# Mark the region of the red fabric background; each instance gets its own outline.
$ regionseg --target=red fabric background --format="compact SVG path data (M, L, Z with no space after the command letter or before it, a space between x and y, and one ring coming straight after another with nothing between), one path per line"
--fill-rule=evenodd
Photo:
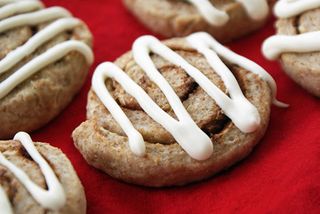
M151 189L125 184L115 180L87 165L80 153L76 150L70 137L73 129L85 120L85 110L87 93L89 89L91 76L93 70L97 64L107 60L112 61L131 48L132 43L138 36L151 33L133 18L125 9L119 0L67 0L44 0L48 6L58 5L66 7L76 16L84 20L89 26L94 34L95 42L94 48L96 60L84 88L71 105L56 119L47 126L32 135L35 140L47 142L62 149L71 160L85 188L87 197L89 214L108 213L320 213L320 121L319 100L304 91L290 80L281 70L277 62L269 62L262 57L260 50L261 43L268 36L274 33L272 22L259 32L228 45L233 50L257 62L270 72L277 81L279 89L279 99L290 104L290 108L284 110L273 106L270 127L265 137L252 154L245 160L228 171L203 182L180 188Z

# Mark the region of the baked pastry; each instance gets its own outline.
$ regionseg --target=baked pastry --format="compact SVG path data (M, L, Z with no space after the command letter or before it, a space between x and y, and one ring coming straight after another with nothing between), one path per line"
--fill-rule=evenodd
M79 90L83 84L90 66L93 60L93 54L91 48L92 36L85 24L81 21L72 17L70 13L61 7L53 7L45 9L40 1L33 0L13 1L1 1L0 6L0 104L0 121L1 125L0 134L0 139L7 139L11 137L18 131L32 131L39 128L48 122L56 116L69 104L73 97Z
M265 41L263 45L263 52L266 58L272 60L280 59L279 60L285 72L296 82L308 91L318 97L320 97L320 46L319 42L320 30L320 2L312 0L300 0L294 1L280 0L275 7L275 14L279 19L276 25L278 35L272 36Z
M209 177L218 172L229 167L249 154L264 134L269 122L270 105L272 101L278 105L283 105L274 99L276 92L276 85L271 76L262 68L253 62L238 55L224 47L206 33L196 33L184 38L176 38L162 42L151 36L144 36L136 40L133 46L133 51L123 55L114 64L109 62L101 64L94 73L92 84L92 89L89 93L87 109L87 121L81 124L73 133L73 138L76 146L90 165L102 170L111 176L130 183L156 187L178 185L182 185ZM220 59L218 55L225 60Z
M229 41L250 33L262 27L269 16L269 9L273 4L275 0L239 0L235 1L227 0L123 0L125 6L145 25L153 31L167 37L182 36L186 36L194 32L205 31L211 34L219 41Z
M81 183L69 160L60 150L45 143L33 143L29 135L23 132L20 132L15 135L14 140L8 141L0 141L0 209L2 214L9 214L13 213L18 214L50 213L63 214L77 214L86 213L86 201L84 191Z

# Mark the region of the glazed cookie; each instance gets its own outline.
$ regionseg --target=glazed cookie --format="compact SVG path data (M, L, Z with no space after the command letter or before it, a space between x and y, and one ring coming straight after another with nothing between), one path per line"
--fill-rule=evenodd
M0 209L2 214L32 214L36 213L69 214L79 214L86 213L86 201L84 191L81 183L68 158L58 149L44 143L33 143L29 135L23 132L19 132L15 136L13 141L0 141Z
M270 107L273 98L276 93L276 85L271 76L255 63L236 54L221 45L207 33L195 33L186 38L176 38L162 42L151 36L143 36L135 41L132 52L127 53L120 57L114 64L109 62L101 64L94 73L92 84L92 89L89 93L87 112L87 121L81 124L73 133L73 137L75 144L89 164L105 172L114 177L130 183L156 187L176 185L182 185L209 177L218 172L229 167L249 154L265 133L269 121ZM273 100L276 104L283 105L277 101Z
M320 1L312 0L280 0L275 7L275 14L279 19L276 25L278 35L272 36L265 41L263 45L263 52L266 57L271 60L279 59L284 70L292 79L308 91L318 97L320 97L320 45L319 41L320 33Z
M167 37L180 36L186 36L194 32L205 31L211 34L219 41L229 41L250 33L262 27L269 16L269 7L273 5L274 0L123 0L125 5L142 23L155 32L163 35Z
M7 139L11 137L18 131L32 131L39 128L47 123L61 112L70 102L74 96L81 88L87 75L88 70L93 60L93 54L91 48L92 38L91 34L85 24L81 21L72 17L70 13L61 7L44 8L41 2L34 0L25 0L21 1L7 0L0 0L0 104L0 121L1 125L0 134L0 139Z

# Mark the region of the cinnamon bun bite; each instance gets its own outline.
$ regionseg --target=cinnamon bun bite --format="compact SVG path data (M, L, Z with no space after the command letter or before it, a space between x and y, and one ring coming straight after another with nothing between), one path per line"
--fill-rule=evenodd
M132 51L125 54L118 59L114 63L108 62L101 64L95 71L92 81L92 88L89 93L87 109L87 120L78 127L73 133L73 138L76 146L89 164L122 181L141 185L157 187L177 185L182 185L207 178L222 170L226 169L248 155L264 135L268 125L271 102L281 106L285 106L275 99L276 91L276 85L273 79L262 67L224 47L208 34L203 32L193 34L187 37L170 39L162 42L151 36L144 36L139 38L134 42Z
M296 0L292 1L284 0L279 0L275 7L275 13L278 18L276 25L277 35L272 36L265 41L263 45L263 52L266 58L272 60L279 60L285 72L298 84L315 96L320 97L320 44L319 40L320 32L320 2L312 0Z
M53 147L46 143L33 142L29 135L23 132L20 132L15 135L14 140L6 141L0 141L0 209L2 214L28 214L41 213L64 214L82 214L86 213L86 199L82 185L68 158L58 149Z
M18 131L32 131L37 129L46 124L60 113L71 101L83 84L90 66L93 61L93 54L91 48L92 36L86 25L78 19L74 18L66 9L59 7L44 8L44 5L40 1L34 0L26 0L20 1L8 0L0 1L0 121L1 125L0 132L0 139L6 139L10 138Z

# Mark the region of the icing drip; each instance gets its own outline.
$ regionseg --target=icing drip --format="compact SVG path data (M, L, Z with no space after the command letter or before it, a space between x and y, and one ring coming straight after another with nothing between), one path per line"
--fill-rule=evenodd
M205 20L212 25L217 26L222 26L226 24L228 22L229 18L228 14L225 12L217 9L211 4L209 0L187 0L195 6L202 15Z
M229 69L224 64L218 56L219 55L230 61L239 65L257 74L267 81L272 89L274 97L276 93L276 84L270 75L263 69L255 63L236 54L221 45L207 33L196 33L186 38L192 46L206 57L214 70L216 70L224 82L230 94L230 98L225 94L216 86L199 70L190 64L178 54L163 44L153 36L144 36L139 38L134 42L132 51L135 61L144 71L151 80L161 89L175 113L178 119L177 121L161 109L148 95L142 88L138 85L123 71L119 67L112 63L108 62L101 64L96 70L93 76L92 87L96 94L124 131L128 137L131 150L138 155L144 155L145 151L145 144L142 136L133 126L128 118L108 91L105 82L108 78L112 78L118 82L126 92L135 98L143 110L153 119L164 127L175 139L186 152L193 158L199 160L206 160L212 155L213 149L211 140L195 123L184 107L181 101L170 85L156 68L150 57L150 53L154 53L162 57L173 64L182 68L213 98L224 112L234 123L240 130L246 133L254 132L260 126L260 116L257 110L244 96L235 78ZM275 104L282 104L274 99Z
M32 37L25 44L9 53L7 56L0 61L0 74L7 71L13 67L27 56L31 54L42 45L49 41L62 32L73 29L79 25L81 21L75 18L72 18L70 13L65 9L58 7L54 7L33 12L17 15L16 14L43 7L40 2L33 0L28 0L24 1L8 1L12 3L0 8L0 17L10 17L0 21L0 34L11 29L27 25L32 26L51 21L56 20L37 33ZM82 42L74 40L70 40L56 45L44 53L36 57L27 63L1 83L0 84L0 99L7 95L18 85L50 64L62 58L72 51L77 51L83 54L89 64L92 64L93 60L93 53L89 46Z
M0 187L0 209L2 213L7 214L13 214L13 212L8 198L5 192L1 186Z
M320 35L320 31L316 31L297 35L276 35L272 36L263 42L262 51L265 57L270 60L274 60L280 57L281 53L288 53L292 52L297 53L304 53L318 51L320 50L320 44L318 41ZM281 0L276 3L275 9L275 14L280 18L289 18L300 14L308 10L315 9L320 7L320 0Z
M289 18L300 14L306 11L318 8L319 6L320 8L320 1L318 0L279 0L276 4L274 10L275 15L279 18Z
M195 6L199 11L207 22L214 26L222 26L226 24L229 20L229 16L225 11L219 10L212 5L212 3L208 0L186 0ZM244 8L249 16L254 20L261 20L265 18L267 16L269 12L269 8L268 4L266 0L237 0Z
M64 206L66 201L66 197L63 188L55 174L50 166L37 150L28 134L23 132L20 132L15 135L14 140L20 141L22 145L28 153L33 160L38 164L45 178L48 190L43 189L30 180L29 176L23 171L8 160L4 156L0 151L0 164L2 165L12 172L15 176L25 187L35 200L42 206L47 209L56 211L60 209ZM0 205L3 205L9 211L6 213L10 213L11 208L9 208L8 199L0 187L0 200L6 203Z

